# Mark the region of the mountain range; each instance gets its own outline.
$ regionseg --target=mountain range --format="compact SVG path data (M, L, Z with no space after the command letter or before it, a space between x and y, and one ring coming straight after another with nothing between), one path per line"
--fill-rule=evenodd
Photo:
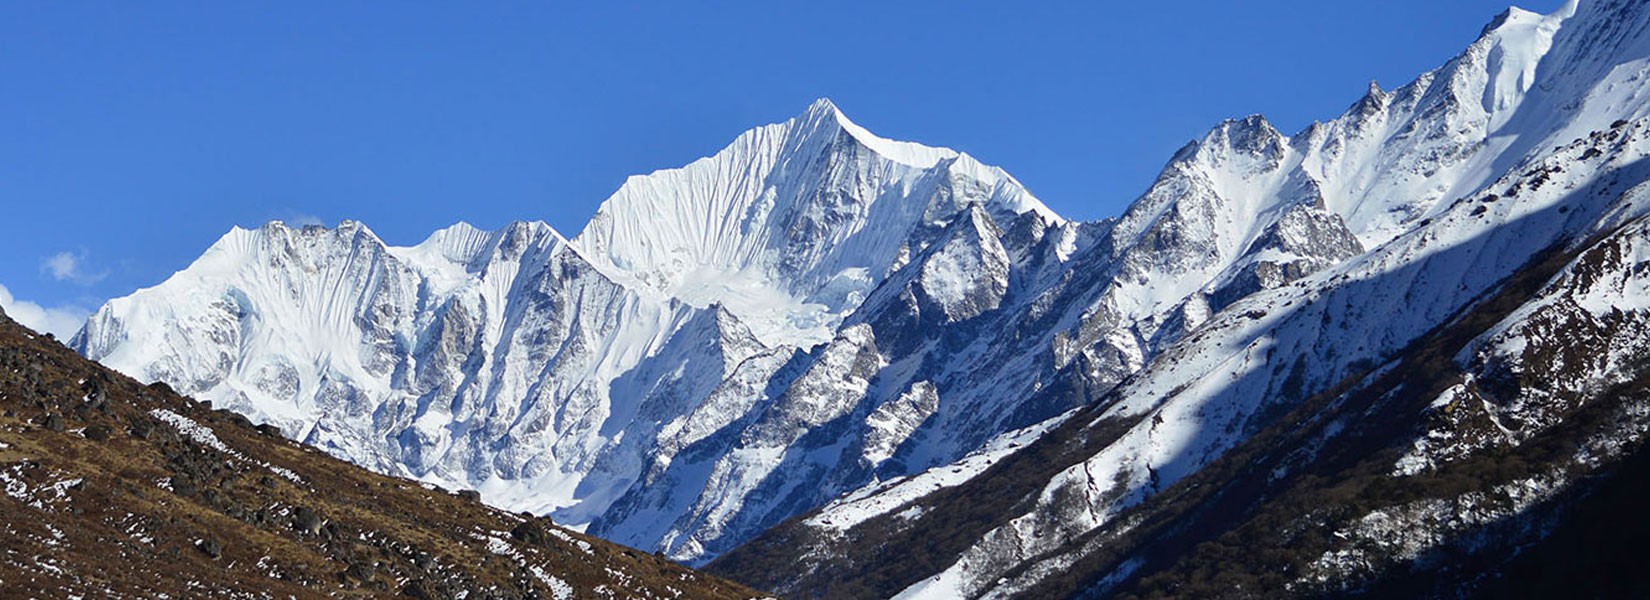
M1311 594L1355 590L1472 591L1517 577L1518 549L1541 544L1632 466L1645 431L1646 220L1650 113L1650 7L1640 1L1571 2L1550 15L1509 9L1447 64L1393 90L1372 86L1338 117L1286 135L1258 116L1224 122L1175 153L1151 187L1118 218L1079 223L1056 216L1011 175L958 152L877 138L823 99L792 120L748 131L712 157L626 181L574 238L532 221L489 232L459 223L410 248L387 245L365 226L235 228L170 280L104 305L70 343L75 350L138 379L168 384L371 470L479 492L489 504L533 513L787 595L833 597L1192 595L1235 588Z

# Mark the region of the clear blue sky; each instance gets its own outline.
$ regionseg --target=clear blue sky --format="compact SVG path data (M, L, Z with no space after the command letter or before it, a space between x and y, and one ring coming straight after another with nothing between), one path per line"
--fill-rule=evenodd
M489 229L517 219L541 219L571 236L627 175L680 165L715 151L745 129L794 116L816 97L830 97L853 119L880 135L961 149L1010 171L1060 214L1083 220L1115 215L1145 188L1172 151L1223 119L1262 112L1287 132L1336 115L1360 96L1371 78L1393 88L1455 56L1507 0L1200 0L1179 2L963 2L198 2L19 2L0 4L0 300L15 313L23 300L73 313L159 281L182 268L232 225L254 226L268 220L362 220L392 244L414 244L434 229L463 219ZM1523 7L1548 13L1561 0L1538 0Z

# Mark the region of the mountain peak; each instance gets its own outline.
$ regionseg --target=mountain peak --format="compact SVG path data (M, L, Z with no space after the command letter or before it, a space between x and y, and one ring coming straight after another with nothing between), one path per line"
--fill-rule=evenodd
M234 226L209 247L200 260L224 261L225 266L233 264L251 254L267 251L271 247L286 247L296 244L312 245L323 239L330 238L345 241L363 237L371 244L386 246L377 234L361 222L345 219L335 227L313 224L293 226L279 220L272 220L252 229Z
M313 222L305 223L288 223L279 219L272 219L254 229L247 230L237 226L232 228L230 233L243 232L273 233L290 232L313 234L327 232L335 232L352 235L360 232L364 232L376 238L376 234L362 222L352 219L341 220L336 226L328 227L323 224Z
M1263 115L1253 114L1241 119L1228 119L1211 129L1204 137L1181 149L1176 155L1176 160L1190 160L1200 157L1204 160L1220 160L1234 152L1242 155L1275 157L1283 152L1286 139Z
M416 246L391 249L404 259L420 255L442 258L449 263L468 264L483 256L506 238L529 239L545 238L552 244L562 244L567 241L559 232L543 221L526 221L516 220L497 230L484 230L462 221L443 229L437 230Z
M607 276L631 288L674 297L698 307L719 303L746 322L767 343L810 345L829 340L829 330L875 282L860 273L885 273L902 246L929 218L948 219L953 195L935 186L953 186L1002 213L1036 212L1058 218L1005 173L952 150L883 138L854 123L830 99L820 98L788 121L758 127L741 135L720 152L682 167L631 178L604 203L572 245Z
M839 107L830 99L826 97L822 97L815 100L809 105L804 114L812 116L827 117L846 120Z
M1542 17L1537 13L1516 7L1509 7L1494 17L1480 32L1480 37L1490 35L1505 26L1510 22L1515 23L1520 20L1538 18Z
M845 133L871 151L892 161L919 168L931 168L942 161L960 155L957 151L945 148L931 147L916 143L892 140L877 135L854 122L830 98L818 98L800 115L784 124L800 131L815 131L822 127L828 127Z

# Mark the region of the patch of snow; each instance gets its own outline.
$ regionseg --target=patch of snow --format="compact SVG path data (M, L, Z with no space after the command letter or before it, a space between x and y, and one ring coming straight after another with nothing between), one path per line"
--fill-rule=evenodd
M173 426L178 431L190 439L200 444L232 456L240 456L237 452L231 449L220 440L210 428L206 427L187 417L166 409L152 409L149 414L159 420Z
M532 565L528 568L539 580L551 588L554 600L570 600L574 595L574 590L571 585L560 579L547 573L539 565Z
M939 489L957 486L973 478L1003 458L1063 422L1071 413L1025 428L1009 432L995 438L980 450L954 463L933 468L913 476L894 479L858 490L825 506L804 522L811 527L836 531L843 531L908 504ZM900 513L907 518L915 518L923 513L921 506L911 506Z

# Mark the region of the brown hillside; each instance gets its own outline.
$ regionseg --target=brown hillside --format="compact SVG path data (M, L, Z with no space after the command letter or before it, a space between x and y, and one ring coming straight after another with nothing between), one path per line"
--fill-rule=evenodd
M405 596L435 598L752 598L762 594L637 551L561 529L545 519L529 519L482 505L472 494L454 494L366 471L282 438L274 430L255 428L241 416L178 396L163 385L147 387L81 357L47 337L38 335L0 315L0 506L0 597L192 598L199 597L276 598Z

